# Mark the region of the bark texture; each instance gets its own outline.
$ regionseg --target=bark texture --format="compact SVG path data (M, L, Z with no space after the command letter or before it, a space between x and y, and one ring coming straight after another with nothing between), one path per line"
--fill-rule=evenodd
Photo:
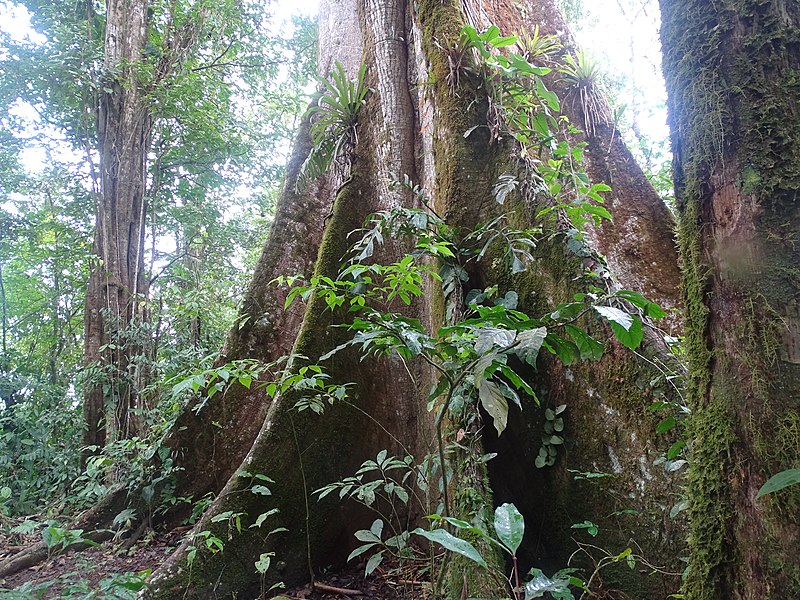
M432 417L424 410L431 374L423 367L394 360L361 360L353 353L338 353L327 367L336 382L354 382L354 405L336 404L322 417L294 411L296 396L289 392L268 403L260 393L241 390L219 398L225 420L220 436L237 435L232 426L246 431L231 443L221 477L228 471L231 477L194 532L211 531L227 543L219 554L200 551L190 560L191 546L202 546L202 538L190 537L155 575L144 598L233 598L257 594L261 584L253 565L262 552L276 552L265 584L280 580L290 584L310 577L309 570L342 562L354 544L351 533L370 521L346 505L308 498L311 491L353 473L359 464L383 448L398 451L387 430L418 458L428 450ZM450 55L472 6L431 0L412 6L403 0L327 2L322 8L321 39L329 39L338 22L356 23L346 38L359 38L372 91L362 112L350 175L342 185L322 188L318 195L334 202L330 218L304 223L304 227L324 226L314 272L334 277L348 246L347 233L360 227L368 213L398 206L414 206L415 196L387 184L408 174L432 198L437 213L466 231L499 213L491 190L499 175L513 171L524 179L524 168L513 159L511 146L489 143L485 84L464 70L455 86ZM468 517L493 508L489 480L500 501L516 501L529 521L526 563L564 566L569 553L569 526L576 520L595 518L610 530L618 529L608 543L625 544L631 534L656 551L669 544L664 515L672 481L649 466L657 454L652 422L644 410L653 399L671 392L651 383L656 376L647 363L612 346L604 363L563 368L545 360L531 378L548 404L569 403L570 453L557 469L546 471L533 468L543 415L531 404L503 437L485 442L500 453L487 481L485 469L470 473L458 502L460 514ZM312 297L303 315L279 313L282 300L262 285L283 267L274 253L289 252L302 243L294 230L284 243L268 242L242 312L251 319L229 338L226 356L263 356L276 350L263 342L273 335L312 360L341 343L345 334L335 327L347 316L326 311L324 300ZM544 310L584 288L585 260L566 251L556 224L551 224L551 241L540 248L541 270L517 277L491 266L472 270L470 286L519 290L523 310ZM566 468L616 473L604 490L611 498L608 505L598 506L596 489L579 489ZM635 597L656 597L675 588L643 577L608 574L609 585L628 588ZM428 297L410 307L408 314L438 328L445 319L441 292L432 288ZM520 225L531 223L539 199L519 196L508 200ZM270 497L252 493L250 478L239 473L263 473L275 480ZM493 594L482 587L486 574L466 565L469 595ZM607 515L620 508L640 508L642 515L625 523ZM278 214L291 214L302 198L284 192ZM393 239L382 251L381 260L392 260L403 253L402 244ZM262 529L247 528L260 514L278 508ZM214 516L240 513L245 530L237 532L231 522ZM232 472L238 443L249 450L239 469ZM497 4L492 15L498 19L515 8ZM251 448L245 440L257 422L260 429ZM290 531L267 537L264 532L280 525ZM266 315L269 329L248 328ZM669 246L672 232L651 234ZM301 136L295 159L309 151ZM194 425L186 430L182 447L189 447ZM458 576L458 589L447 590L459 598L464 577ZM468 431L478 448L482 443L476 431ZM350 59L342 60L351 75L355 72ZM323 55L321 63L331 65L331 54ZM303 217L320 219L320 210ZM218 420L212 410L203 420Z
M681 219L679 238L684 267L687 314L686 338L691 365L689 385L692 447L689 482L691 559L685 590L688 600L782 598L794 597L800 587L800 489L798 485L756 500L758 490L769 476L800 464L800 360L799 347L800 251L796 242L800 223L797 200L800 183L800 4L792 1L728 0L716 3L684 0L661 2L663 18L662 32L674 155L676 192Z
M253 359L269 363L291 352L303 318L304 309L298 302L284 311L287 288L269 283L279 275L309 275L313 270L326 220L330 215L333 191L337 185L337 177L327 176L313 182L298 192L296 186L302 165L311 149L312 143L308 132L309 122L307 118L301 123L287 170L287 177L270 232L242 304L236 324L230 332L217 362L218 366L234 360ZM176 463L183 469L178 472L178 487L188 495L199 498L209 492L216 492L222 488L243 460L261 428L270 403L269 397L257 383L249 389L242 386L231 387L224 393L209 398L199 398L181 414L167 443L176 452Z

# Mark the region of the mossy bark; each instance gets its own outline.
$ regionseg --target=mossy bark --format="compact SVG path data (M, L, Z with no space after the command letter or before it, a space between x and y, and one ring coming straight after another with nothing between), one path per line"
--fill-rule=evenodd
M770 475L800 465L800 319L800 249L796 242L800 225L797 199L800 186L800 9L797 1L729 0L711 4L699 0L661 1L663 17L662 37L675 162L676 195L681 218L679 237L683 262L687 311L686 341L689 354L692 451L689 476L691 557L685 591L688 600L795 597L800 586L800 488L796 486L757 500L757 491Z
M585 363L565 367L555 360L543 356L538 373L528 373L546 406L567 405L568 449L554 469L537 469L533 464L539 449L543 420L542 410L529 401L522 412L513 411L508 429L498 438L490 426L483 429L485 451L498 451L498 457L489 463L489 472L474 469L458 486L461 491L456 508L462 518L491 517L491 507L476 505L476 498L496 503L513 502L523 511L529 528L519 564L555 570L565 566L576 547L570 525L589 519L601 526L599 539L584 538L617 553L635 543L648 560L667 568L673 575L649 577L622 564L605 570L600 577L610 589L622 589L638 598L665 596L677 589L678 552L683 533L681 521L668 518L669 509L680 500L680 479L651 464L670 441L655 437L656 416L646 410L654 401L679 399L676 392L653 365L611 342L601 364ZM434 102L438 109L434 145L436 172L435 198L437 210L466 231L504 211L513 214L514 226L529 227L534 220L536 199L512 195L501 208L495 201L491 189L500 174L512 172L524 182L528 175L514 159L511 144L491 144L488 138L486 89L466 72L461 72L457 89L448 84L453 79L447 53L456 44L464 16L458 4L435 1L420 3L419 15L426 54L430 65ZM513 277L490 258L471 272L471 286L499 285L501 294L510 289L518 292L522 309L538 315L598 282L584 275L588 262L565 248L565 238L550 224L531 272ZM470 595L491 596L490 587L498 594L496 582L462 562L453 561L448 596L458 598L465 587ZM630 183L617 196L635 212L644 210L630 191L650 186L635 165L623 175ZM663 271L659 285L671 306L679 305L677 269ZM667 258L675 252L669 220L664 228L654 227L647 235L658 240ZM607 471L611 476L598 485L588 481L575 481L569 471ZM520 27L503 33L521 33L525 25L513 7L503 5L503 19ZM649 339L645 354L670 362L656 336ZM610 330L590 324L599 339L610 339ZM546 2L537 4L538 11L556 10ZM608 157L595 158L595 165Z
M682 330L682 300L679 285L680 278L677 249L674 238L675 220L632 156L614 122L611 109L599 90L599 82L587 82L596 89L588 107L574 85L556 70L544 78L548 86L561 100L561 112L582 130L570 136L573 143L585 142L587 146L584 167L592 182L609 184L612 188L605 201L614 219L587 228L593 249L602 254L622 288L640 292L669 311L668 316L659 322L659 326L677 336ZM496 0L490 3L468 0L465 4L472 25L479 29L495 24L501 28L503 36L532 30L538 26L540 36L556 36L563 45L559 55L548 58L557 61L578 50L556 0L537 0L533 2L517 2L513 0ZM588 112L598 117L590 124L584 120Z

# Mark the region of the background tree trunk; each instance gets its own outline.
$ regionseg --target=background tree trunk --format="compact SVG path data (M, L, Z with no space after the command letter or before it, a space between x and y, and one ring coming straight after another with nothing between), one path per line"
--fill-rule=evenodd
M146 321L144 305L148 293L143 260L146 209L145 194L152 121L145 92L139 79L147 37L148 0L111 0L106 7L105 54L98 112L98 137L101 190L97 199L94 251L99 261L92 272L86 297L85 322L85 362L100 371L90 380L84 395L85 444L102 448L107 441L126 437L136 431L130 410L136 408L135 386L139 375L134 357L139 354L142 344L134 328ZM115 413L107 416L105 408L107 398Z
M800 188L800 90L796 82L800 68L800 5L792 1L728 0L716 3L685 0L661 3L663 16L662 36L673 144L676 194L681 220L679 239L684 267L687 314L686 338L690 362L689 396L692 412L690 423L692 446L689 480L691 559L685 589L688 600L792 597L800 587L800 521L800 487L795 486L756 500L757 491L769 476L800 465L800 314L798 310L800 250L796 242L800 224L797 199Z
M407 174L432 198L438 213L467 231L499 211L491 190L499 175L511 171L524 178L526 171L511 158L511 146L489 143L486 90L474 76L462 72L460 85L451 86L448 54L458 41L465 17L460 3L427 1L413 8L401 1L332 2L321 9L322 63L330 65L340 48L326 44L339 23L359 23L348 31L343 62L352 76L361 59L367 64L372 93L363 109L350 178L341 186L324 186L317 195L318 208L305 212L300 208L309 200L292 192L290 176L272 231L277 238L267 243L241 315L247 322L232 332L225 350L226 357L275 356L273 336L280 336L280 345L313 360L342 341L342 331L330 328L343 317L326 311L323 299L311 299L301 320L297 313L281 314L282 294L265 285L271 278L300 271L307 263L306 233L324 225L315 271L334 276L348 247L347 233L361 227L368 213L416 202L407 192L389 189L389 183ZM292 393L268 401L265 393L234 390L200 410L199 423L223 418L218 440L228 447L224 466L215 467L216 476L231 477L195 530L235 537L220 554L199 551L189 564L190 547L202 543L190 537L158 572L144 596L150 598L230 596L258 592L260 583L253 564L261 552L275 551L279 567L267 573L266 584L279 580L290 583L309 577L309 569L342 561L354 543L349 534L365 524L364 517L347 506L309 500L309 492L352 473L362 461L396 444L363 413L368 413L419 458L429 444L432 417L423 410L431 374L412 364L410 372L395 360L362 361L353 353L339 353L328 367L334 381L355 383L357 409L343 403L328 409L323 417L295 413ZM531 404L502 437L485 442L501 454L491 464L490 480L499 501L516 501L531 523L525 563L564 566L571 550L570 524L592 518L610 535L604 540L616 547L634 537L654 555L675 556L665 511L675 483L650 463L659 454L654 439L654 420L645 410L652 401L674 393L648 361L613 346L602 364L557 365L546 359L531 377L547 405L568 404L570 451L555 470L534 468L543 415ZM559 230L540 249L539 271L518 277L492 268L475 269L470 286L518 290L523 310L542 311L586 288L584 259L565 251ZM272 507L281 511L269 521L290 531L268 538L254 529L232 534L228 522L212 521L215 515L240 512L246 526ZM674 584L630 574L609 574L609 582L627 586L636 597L654 597L674 591ZM431 291L426 303L411 305L412 314L436 329L444 317L442 293ZM263 473L275 480L270 498L252 494L250 478L236 475L235 455L249 449L238 472ZM567 469L613 472L602 487L610 502L598 503L598 491L574 480ZM200 424L189 426L176 447L187 453L187 466L219 446L206 442L190 447ZM641 218L638 223L666 248L671 248L671 228ZM678 306L677 272L657 282L672 306ZM514 8L499 4L491 9L496 20L509 19L522 30L523 22ZM530 223L537 210L519 196L513 204L521 224ZM302 131L291 162L296 167L311 148ZM489 487L479 506L462 506L464 513L492 507ZM625 189L645 189L641 171L624 174L637 184ZM640 514L625 519L608 515L623 508L635 508ZM283 273L280 259L305 253ZM402 248L388 247L385 259L402 253ZM251 448L249 440L257 421L261 427ZM249 419L240 433L228 428ZM323 213L335 194L331 218ZM638 197L619 197L633 207Z

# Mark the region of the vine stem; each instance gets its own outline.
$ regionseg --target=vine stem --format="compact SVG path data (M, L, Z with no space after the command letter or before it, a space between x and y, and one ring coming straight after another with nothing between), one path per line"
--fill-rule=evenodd
M302 454L300 448L296 430L293 419L290 412L289 417L295 444L298 456L298 463L300 470L303 486L305 507L305 511L307 552L307 561L312 587L315 585L315 576L312 564L310 529L310 512L307 483L303 465Z

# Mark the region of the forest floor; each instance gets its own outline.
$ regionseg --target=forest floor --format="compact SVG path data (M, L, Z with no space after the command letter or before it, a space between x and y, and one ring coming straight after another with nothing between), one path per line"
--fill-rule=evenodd
M55 555L42 563L0 580L0 597L4 600L24 600L69 598L73 600L122 600L135 597L135 593L149 573L155 570L179 544L183 531L159 536L147 535L129 550L120 553L110 542L98 547L76 552L69 551ZM284 600L372 600L426 600L428 584L421 581L418 574L411 570L392 567L385 570L380 567L368 578L364 578L364 566L362 562L348 567L342 571L321 576L317 579L316 586L306 585L286 590L275 590L262 598L280 597ZM0 561L20 550L20 546L12 545L9 540L0 539Z

